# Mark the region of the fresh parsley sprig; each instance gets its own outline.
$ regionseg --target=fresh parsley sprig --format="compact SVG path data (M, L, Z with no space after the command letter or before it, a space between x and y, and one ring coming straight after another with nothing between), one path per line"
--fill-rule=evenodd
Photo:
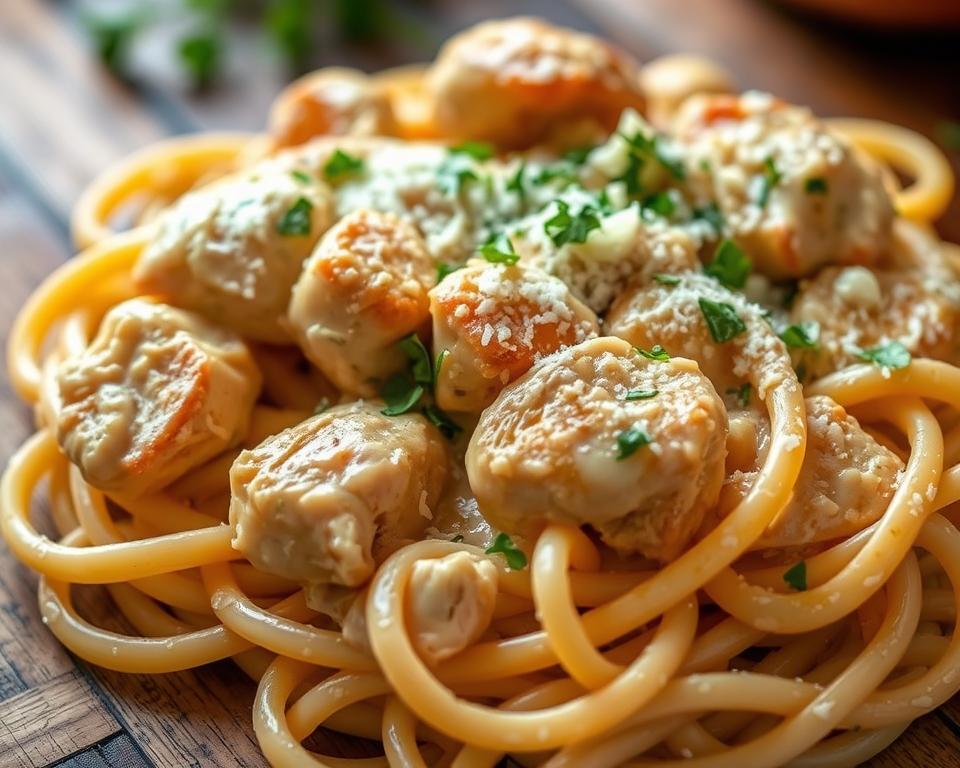
M747 327L734 306L728 303L714 301L701 297L698 301L700 309L712 337L716 343L726 343L746 331Z
M590 206L584 206L577 214L571 214L569 205L564 201L556 200L557 213L544 223L544 230L551 239L555 246L560 247L569 243L584 243L590 232L600 227L600 222L596 210Z
M651 437L642 429L636 426L632 426L621 432L617 437L617 451L616 460L621 461L626 459L632 455L643 446L649 445L652 441Z
M739 246L731 240L725 239L719 245L712 260L704 266L704 272L718 280L721 284L730 289L742 289L746 283L752 269L752 263Z
M518 548L508 534L501 532L496 537L490 547L485 550L486 554L499 554L504 557L510 569L515 570L521 570L527 567L528 562L527 557L523 551Z
M873 363L881 367L895 370L905 368L911 363L911 353L900 341L892 341L870 348L859 351L856 356L861 360Z

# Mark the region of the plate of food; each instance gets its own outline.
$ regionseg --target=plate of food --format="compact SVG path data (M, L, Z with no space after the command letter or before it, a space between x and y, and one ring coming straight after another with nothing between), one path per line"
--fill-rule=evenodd
M148 147L98 177L77 202L72 222L79 253L39 285L14 322L6 358L12 387L37 413L37 429L8 462L0 491L0 528L13 555L39 573L38 606L45 626L75 656L108 670L162 675L230 659L256 692L249 726L270 765L397 766L845 766L863 763L960 690L960 644L955 627L960 566L960 408L958 247L940 240L932 225L953 194L950 167L929 140L898 126L860 119L824 119L775 95L737 88L720 66L696 56L671 55L641 66L608 42L528 17L485 22L450 39L432 63L370 75L332 67L301 78L277 97L265 134L193 135ZM72 586L94 584L134 631L127 635L95 625L73 605ZM318 755L303 743L319 727L381 744L381 756ZM41 494L58 533L48 538L31 518Z

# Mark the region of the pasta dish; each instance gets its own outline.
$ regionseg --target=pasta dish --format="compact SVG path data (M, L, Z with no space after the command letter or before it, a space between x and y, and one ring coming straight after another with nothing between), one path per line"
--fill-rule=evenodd
M903 128L861 119L826 120L766 92L738 92L719 66L694 56L668 56L641 66L606 42L530 18L488 21L451 38L431 65L368 75L345 69L322 69L290 85L272 106L267 133L185 136L150 147L101 174L78 201L72 224L79 254L46 279L23 308L10 335L7 369L16 392L35 408L37 429L9 462L2 483L2 531L14 555L41 574L38 599L43 622L68 650L90 663L121 672L165 674L229 658L258 685L251 723L266 760L274 766L692 766L857 766L960 690L960 643L955 626L960 575L960 248L940 241L932 226L953 193L949 166L929 141ZM71 587L104 584L131 633L98 628L73 607ZM353 759L315 754L302 743L319 727L382 743L382 756ZM58 534L48 539L30 513L42 494Z

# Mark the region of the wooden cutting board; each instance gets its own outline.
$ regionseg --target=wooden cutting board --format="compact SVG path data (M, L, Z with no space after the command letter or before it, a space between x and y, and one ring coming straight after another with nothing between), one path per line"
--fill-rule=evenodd
M0 324L4 344L14 313L43 276L71 255L67 224L70 207L84 185L103 167L128 152L172 133L211 128L257 129L264 124L267 105L284 80L249 28L236 27L226 80L205 98L189 98L163 87L171 68L164 56L146 60L147 83L137 90L117 83L91 57L77 21L78 4L37 0L3 0L0 9ZM930 133L942 117L960 118L960 69L954 41L864 38L846 29L820 30L817 25L750 0L590 0L473 2L394 2L394 13L414 32L405 43L347 47L326 31L321 64L345 64L371 69L430 58L449 34L483 17L529 12L606 35L644 59L665 51L694 50L712 55L729 66L743 84L769 89L826 114L853 114L891 119ZM249 721L254 686L227 662L186 673L157 677L122 675L88 667L61 649L40 623L35 602L36 576L18 564L0 543L0 768L108 768L263 765ZM960 768L960 702L955 701L913 725L896 745L870 763L875 766ZM0 464L31 431L31 416L0 375ZM104 627L122 628L108 603L94 588L78 591L80 608ZM358 754L357 748L341 737L319 735L314 745L332 754ZM955 203L941 230L960 241L960 217Z

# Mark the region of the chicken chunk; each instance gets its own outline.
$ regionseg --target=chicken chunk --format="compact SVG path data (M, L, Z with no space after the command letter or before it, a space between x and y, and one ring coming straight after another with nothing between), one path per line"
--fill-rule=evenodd
M332 195L326 185L315 179L286 171L264 169L235 176L185 195L161 217L157 231L138 262L133 275L140 290L161 295L175 305L194 310L253 339L277 344L290 340L282 324L293 285L306 258L322 233L329 227L333 213Z
M504 389L496 401L483 413L465 454L468 475L482 512L498 529L530 536L548 520L590 526L614 549L668 562L680 553L698 527L706 510L715 502L723 479L727 417L722 401L694 361L682 359L654 360L644 357L623 340L608 337L594 339L556 353Z
M341 390L366 396L375 394L385 379L404 365L405 357L395 343L429 321L429 290L435 280L435 269L421 237L410 223L392 214L359 209L343 218L323 237L293 288L288 317L290 326L305 355Z
M326 68L302 77L288 86L281 94L272 107L270 117L270 131L279 147L300 145L319 135L391 135L395 129L393 113L388 95L374 86L369 77L360 71L344 68Z
M573 297L563 281L525 265L505 266L477 260L448 276L430 293L434 351L440 361L436 385L436 398L441 408L453 411L480 411L492 402L504 386L524 373L541 357L596 335L600 327L593 312Z
M819 329L818 348L796 350L795 355L810 376L818 377L860 361L858 353L894 341L901 342L913 355L955 362L958 358L958 324L960 320L960 289L955 280L945 280L933 273L914 270L872 270L858 266L845 268L831 267L823 269L812 279L802 283L791 310L791 320L796 323L816 323Z
M774 279L806 276L825 264L873 264L889 248L894 211L879 165L818 122L808 110L782 103L765 94L749 93L739 96L697 96L684 104L673 127L686 155L688 190L697 205L717 204L725 223L725 232L745 250L759 272Z
M372 574L378 557L401 542L421 535L440 496L446 476L447 453L441 434L420 415L384 416L375 404L361 402L329 409L241 453L230 469L231 498L229 519L234 528L233 546L260 569L300 582L308 588L335 585L351 587L362 585Z
M488 627L492 617L497 595L498 576L496 567L488 560L462 551L441 558L422 560L415 564L411 573L406 606L411 636L415 647L427 663L433 665L456 654L477 640Z
M639 281L627 289L612 306L604 321L604 332L624 339L640 348L649 349L659 344L670 354L694 359L719 392L738 390L746 381L761 400L766 398L768 391L784 383L796 385L797 380L787 348L771 327L760 307L745 300L740 294L727 290L712 278L698 272L674 274L667 283L654 278L646 283Z
M92 486L132 497L159 490L186 472L243 440L262 378L247 348L239 337L189 312L135 298L110 309L102 322L98 333L82 356L65 360L57 373L61 406L56 425L58 440L63 450Z
M808 441L803 463L789 503L754 545L754 549L800 547L850 536L879 519L885 511L896 489L903 462L891 451L876 441L842 406L825 396L814 396L805 400ZM749 491L766 456L769 429L763 414L753 411L756 441L752 447L753 458L749 467L742 466L733 471L726 480L717 512L721 516L734 507Z
M428 75L428 87L435 101L435 119L442 134L459 139L487 140L506 147L528 146L544 138L550 130L563 126L568 133L571 127L586 122L606 130L613 129L621 112L628 107L643 108L637 65L625 53L592 36L556 27L534 18L515 18L485 22L451 39L440 52Z

